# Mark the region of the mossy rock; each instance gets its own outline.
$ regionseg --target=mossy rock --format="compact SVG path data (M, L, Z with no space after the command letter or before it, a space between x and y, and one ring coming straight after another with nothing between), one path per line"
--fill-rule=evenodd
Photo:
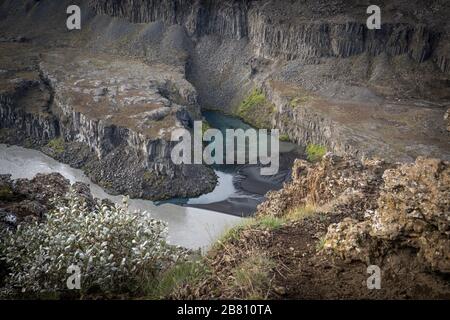
M13 196L14 198L14 193L10 186L4 185L0 185L0 201L7 201L12 200Z
M202 136L204 136L205 132L210 129L212 128L208 122L204 120L202 122Z
M54 151L55 153L60 154L64 152L65 150L65 143L63 138L58 138L50 140L47 144L47 147Z
M308 144L307 148L306 149L307 159L311 162L316 162L320 160L326 154L327 150L325 146L316 144Z
M301 105L305 104L309 102L313 99L313 97L309 95L302 95L304 96L300 96L293 98L290 102L290 104L291 108L295 109L296 108L300 105Z
M275 107L272 103L268 101L265 95L261 89L254 89L240 104L237 109L236 114L246 122L253 126L257 128L272 128L271 120L273 115L276 111Z

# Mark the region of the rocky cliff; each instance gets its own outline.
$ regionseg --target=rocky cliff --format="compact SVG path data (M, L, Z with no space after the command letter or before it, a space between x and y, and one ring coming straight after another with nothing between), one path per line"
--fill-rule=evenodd
M185 26L191 35L199 36L213 34L234 39L246 38L254 46L257 56L275 59L281 57L288 59L303 59L325 57L338 57L343 58L368 52L373 55L387 53L391 55L410 54L413 59L420 63L433 57L443 71L448 71L448 52L435 51L445 42L441 29L414 22L409 19L405 2L397 7L388 7L388 12L383 12L384 23L381 31L366 29L363 10L359 15L357 9L364 9L364 3L355 1L355 3L336 1L321 2L313 1L196 1L177 0L169 2L157 0L138 1L94 0L90 4L96 13L125 18L136 23L146 23L161 20L169 24L179 24ZM432 4L433 10L445 10L446 2L436 1ZM416 9L427 9L424 4L416 1Z
M192 49L188 50L188 78L199 92L199 101L203 106L239 115L239 104L254 87L262 89L267 97L276 107L276 112L260 111L272 126L281 129L282 133L300 144L316 143L325 145L334 152L362 156L382 156L392 160L413 161L419 154L449 158L448 134L442 135L442 119L449 97L445 90L449 82L448 19L449 5L444 1L435 1L431 3L398 1L380 3L382 22L381 30L369 30L366 25L366 10L370 3L366 1L205 1L125 1L103 0L89 2L96 14L123 18L134 23L162 22L168 25L176 24L182 26L193 41ZM395 120L398 125L393 126L391 118L400 113L408 113ZM251 117L243 118L250 123L256 123ZM403 121L420 117L423 121ZM418 149L412 146L421 140ZM385 134L386 125L391 132ZM426 129L417 131L418 125ZM423 111L427 114L425 118L420 115Z
M296 276L301 286L308 286L319 295L324 294L320 288L327 285L323 278L335 277L339 287L346 286L350 291L341 290L331 293L333 286L323 290L336 297L373 294L358 282L349 279L350 273L359 280L363 269L373 264L380 268L382 276L381 290L371 297L387 297L394 293L397 298L427 295L441 298L448 297L449 290L446 278L450 269L449 232L450 196L449 163L438 159L418 158L413 164L391 164L379 159L361 161L353 158L342 158L329 153L319 162L314 165L298 159L294 167L292 181L279 191L268 193L266 202L258 207L258 216L262 219L269 217L290 218L295 213L301 220L298 235L286 228L285 232L292 233L290 237L304 237L304 241L318 242L314 251L300 247L302 258L291 258L303 266L315 266L311 268L306 267ZM311 296L309 292L292 287L290 290L301 297ZM341 269L334 275L328 271L330 263ZM398 288L390 287L397 281L404 282ZM305 208L312 208L308 214ZM304 276L305 268L309 274ZM308 234L313 235L308 241Z
M260 205L255 219L234 229L219 241L202 262L209 271L192 282L185 282L171 294L172 298L220 299L261 297L278 299L449 299L450 287L448 280L450 262L448 222L450 211L449 195L450 187L448 162L437 159L418 158L413 164L393 164L380 159L367 159L363 161L350 157L340 157L328 152L320 161L313 164L302 160L297 160L293 168L292 179L282 190L267 193L267 201ZM374 290L372 281L375 268L378 272L379 286Z
M162 65L150 67L133 60L119 60L107 55L85 56L79 51L52 51L38 55L32 52L32 48L25 45L8 44L4 46L3 65L9 69L1 76L0 107L0 124L2 128L1 141L37 147L57 159L83 169L94 181L99 183L112 193L128 194L133 197L156 199L194 196L210 190L214 187L216 179L212 170L203 166L175 166L171 160L171 132L177 128L189 128L194 118L199 118L199 110L194 89L176 69ZM18 46L22 54L17 54Z

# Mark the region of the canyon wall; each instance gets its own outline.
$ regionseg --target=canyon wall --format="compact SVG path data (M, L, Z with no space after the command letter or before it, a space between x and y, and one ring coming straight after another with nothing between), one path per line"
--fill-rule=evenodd
M315 4L310 1L237 1L233 0L221 1L197 1L179 0L167 2L160 0L121 1L113 0L91 0L90 4L96 13L125 18L135 23L145 23L161 20L168 24L179 24L185 26L192 36L213 35L234 39L246 38L254 47L256 55L271 59L308 59L324 57L344 58L364 53L375 55L385 53L392 55L409 54L416 62L423 62L432 58L443 72L449 72L449 52L445 47L447 36L444 29L427 25L421 21L411 21L407 19L395 19L387 18L380 30L369 30L365 23L365 7L360 5L357 14L345 16L341 19L325 16L317 19L304 13ZM352 4L339 4L340 9L351 11ZM323 5L333 7L334 1Z

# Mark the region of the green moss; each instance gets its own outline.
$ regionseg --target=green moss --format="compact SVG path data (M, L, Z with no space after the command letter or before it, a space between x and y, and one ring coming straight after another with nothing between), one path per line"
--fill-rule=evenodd
M113 184L109 181L108 181L105 180L101 182L101 186L103 186L103 188L111 190L113 186Z
M279 139L280 141L289 142L290 140L289 136L287 134L284 134L280 135Z
M314 162L318 161L326 154L327 150L325 146L316 144L309 144L306 149L307 158L309 161Z
M202 122L202 136L204 135L207 130L212 128L208 122L204 120Z
M241 103L238 107L236 114L240 117L246 122L257 128L271 128L271 121L272 115L276 110L274 105L267 100L265 95L261 89L253 89L250 93Z
M254 89L247 98L244 99L241 104L239 108L239 112L242 113L248 112L253 110L253 109L259 105L266 103L266 98L262 90L258 89Z
M144 171L143 177L146 182L152 181L153 179L153 175L150 171L146 171L145 173Z
M2 185L4 186L0 186L0 200L8 200L12 198L13 197L13 193L12 189L8 186L6 185Z
M146 183L150 185L156 184L160 184L164 182L165 178L166 177L162 175L158 175L154 173L149 171L145 171L143 174L143 178Z
M60 154L64 152L65 151L64 140L63 138L56 138L51 140L47 143L47 147L48 147L54 151L55 153Z
M308 95L303 95L305 96L297 97L293 98L290 102L290 106L295 109L297 107L300 105L307 103L312 100L312 97Z

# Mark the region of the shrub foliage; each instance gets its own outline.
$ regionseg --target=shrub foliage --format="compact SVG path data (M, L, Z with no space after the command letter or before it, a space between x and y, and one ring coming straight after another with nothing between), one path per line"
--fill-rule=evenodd
M57 292L67 290L68 268L75 265L81 270L81 292L89 292L93 287L102 292L122 292L131 293L139 291L145 284L153 281L156 276L177 261L182 261L186 256L186 251L166 244L167 227L163 222L153 219L146 213L130 213L124 200L124 205L108 206L99 204L93 209L89 210L84 201L71 193L67 198L55 200L55 209L46 214L45 221L20 224L16 230L6 231L1 248L2 258L6 263L10 272L7 277L3 294L10 295L27 292L36 293Z

